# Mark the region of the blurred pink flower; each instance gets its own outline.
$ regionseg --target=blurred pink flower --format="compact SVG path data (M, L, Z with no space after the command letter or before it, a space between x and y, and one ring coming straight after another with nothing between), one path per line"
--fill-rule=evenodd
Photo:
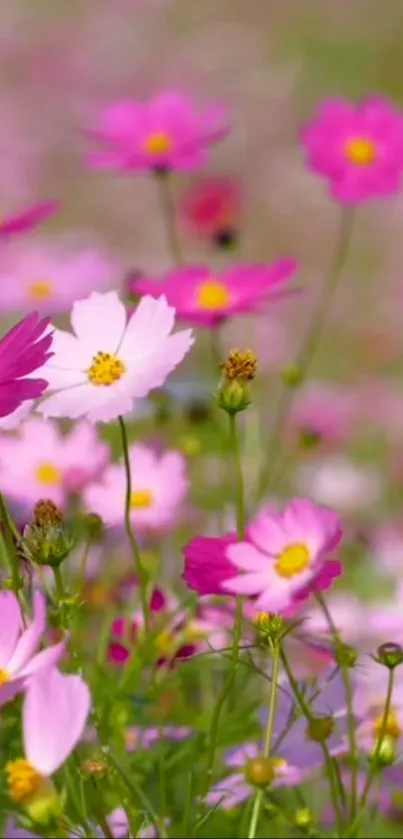
M55 201L50 201L42 203L38 203L19 213L3 217L0 221L0 240L8 238L16 234L26 232L34 228L51 216L59 209L59 203Z
M35 400L28 400L24 402L10 414L4 417L0 418L0 430L9 431L16 430L23 421L27 419L31 412L35 403Z
M135 443L130 448L129 454L132 478L131 511L131 519L136 528L159 528L172 524L176 519L189 487L189 483L186 471L186 459L177 451L167 451L159 455L152 449L142 444ZM83 493L83 502L88 511L98 513L107 525L123 525L123 514L125 501L126 483L125 469L123 463L111 464L104 472L100 482L87 486Z
M8 778L9 792L12 799L19 804L27 802L42 788L46 786L47 779L56 772L76 746L82 735L88 716L91 702L89 689L79 675L63 675L53 667L36 675L30 683L25 696L22 721L24 749L26 757L8 762L5 768Z
M65 648L65 640L41 652L37 652L44 634L46 625L46 610L44 598L40 592L34 593L33 606L33 619L24 629L20 606L17 597L10 591L1 591L0 597L0 705L10 701L19 692L25 689L32 678L40 671L56 664L62 656Z
M304 463L296 470L294 478L296 487L299 492L308 492L317 502L331 506L340 511L351 513L378 503L382 492L381 476L376 469L362 464L358 465L346 456L342 454L335 454Z
M87 247L73 249L62 241L38 239L15 242L8 247L0 261L0 310L5 311L18 311L33 307L46 314L50 314L67 311L75 300L87 296L90 292L110 286L118 283L120 278L117 264L99 249Z
M240 204L240 187L237 181L228 177L202 178L191 185L182 195L179 206L179 212L185 226L202 238L211 238L218 245L230 244L237 234L239 224Z
M352 431L357 413L356 399L355 394L327 382L311 382L296 394L290 414L290 424L299 434L302 444L317 443L322 443L326 446L336 446L347 440Z
M309 167L329 180L331 193L334 198L344 204L353 204L370 199L392 194L399 189L403 167L403 116L391 103L379 97L372 97L357 105L341 99L330 99L320 104L315 119L302 130L302 142L306 148Z
M227 558L242 571L239 575L222 583L223 588L234 594L257 595L256 610L287 612L301 598L305 599L310 591L317 585L327 587L327 563L329 563L329 576L331 580L342 572L341 564L328 560L328 555L340 542L342 535L341 526L337 515L330 509L316 505L308 499L293 499L281 515L262 509L247 529L250 542L241 542L227 547Z
M34 312L15 325L0 341L0 417L5 417L15 412L23 402L37 398L42 395L48 384L47 379L34 377L53 354L50 350L52 343L53 335L49 330L49 323L47 319L39 320L38 314Z
M225 109L219 105L213 105L204 110L198 110L190 98L179 91L167 91L146 102L131 100L118 101L105 108L96 127L88 132L88 136L104 148L102 152L92 154L88 159L89 165L103 168L122 169L126 171L150 171L165 172L171 170L188 171L202 167L206 163L208 146L226 136L229 130L228 119Z
M74 303L71 314L72 334L55 328L53 340L54 357L41 371L46 378L53 393L42 402L37 410L46 417L87 417L90 422L107 422L132 411L134 399L145 397L153 389L161 386L168 376L188 352L194 340L190 329L171 334L175 320L175 310L167 304L165 297L153 298L149 296L144 297L128 321L125 307L115 292L103 294L93 292L89 297Z
M78 422L66 436L62 434L57 424L50 421L46 422L39 418L32 418L23 423L17 435L0 435L0 482L4 493L14 499L31 507L41 498L47 497L62 508L67 502L69 492L80 490L87 483L98 475L109 459L109 450L107 445L100 441L93 427L84 421Z
M218 326L226 319L236 314L240 314L260 309L266 304L284 297L291 292L282 288L297 270L297 264L293 259L284 258L270 265L256 264L235 265L219 273L211 271L208 267L196 266L175 270L164 277L162 281L136 277L131 285L130 293L145 294L165 294L169 303L176 308L177 317L193 324L211 327Z
M226 549L229 544L236 543L237 539L235 534L225 534L224 536L216 538L196 536L185 545L183 549L185 560L185 567L181 576L189 588L197 592L201 595L220 595L228 593L221 587L223 581L232 577L236 572L236 568L230 561L226 555Z
M358 743L363 750L370 753L374 750L381 731L389 678L389 671L385 666L367 657L367 661L353 671L354 692L353 705L356 717L361 722L356 729ZM392 693L391 704L387 722L386 733L395 745L401 747L403 740L403 676L400 669L396 667Z

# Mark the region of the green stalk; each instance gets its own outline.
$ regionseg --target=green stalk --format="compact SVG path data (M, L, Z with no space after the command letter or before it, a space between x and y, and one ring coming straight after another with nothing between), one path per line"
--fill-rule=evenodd
M279 663L280 659L278 646L272 650L272 669L270 690L269 701L268 718L265 736L263 755L267 759L270 755L274 728L278 681ZM256 794L253 806L248 834L248 839L254 839L258 825L263 798L263 790L259 789Z
M182 258L176 221L176 217L175 204L171 188L171 176L167 173L158 173L156 176L159 187L159 194L162 213L166 230L169 248L173 262L176 266L180 266L182 262Z

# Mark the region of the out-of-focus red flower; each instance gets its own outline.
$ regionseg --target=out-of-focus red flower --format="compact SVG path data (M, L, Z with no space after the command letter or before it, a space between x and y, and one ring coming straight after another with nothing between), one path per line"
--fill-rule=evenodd
M241 203L241 191L239 183L229 177L217 177L200 179L193 183L183 195L179 206L180 216L184 225L197 235L203 238L210 238L220 247L230 246L236 242L239 226Z

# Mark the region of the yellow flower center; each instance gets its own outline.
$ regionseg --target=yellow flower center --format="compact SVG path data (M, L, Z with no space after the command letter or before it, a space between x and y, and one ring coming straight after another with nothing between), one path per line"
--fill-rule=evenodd
M52 287L50 282L37 280L31 283L28 288L28 293L29 297L35 300L44 300L49 299L52 295Z
M37 480L41 483L45 485L54 485L60 483L61 479L61 471L54 464L50 462L45 461L38 465L36 470L36 474Z
M385 736L389 736L396 740L400 737L402 733L397 714L392 709L388 715L385 732ZM383 724L383 713L380 713L373 722L373 734L375 739L377 740L382 732Z
M6 670L2 669L0 669L0 686L10 681L10 677Z
M309 551L304 544L293 544L284 549L284 550L278 557L275 564L275 569L280 576L289 578L303 571L308 566L310 559Z
M152 505L153 501L153 495L149 490L145 489L140 489L132 491L130 498L130 505L132 509L144 509L148 508Z
M5 767L7 777L9 794L13 801L17 803L24 802L36 793L45 780L26 759L21 758L16 760L8 762Z
M158 654L164 656L169 654L173 650L174 644L174 640L171 632L164 630L157 636L155 644Z
M356 138L348 141L345 147L345 153L348 159L355 164L364 166L373 163L376 157L376 148L374 144L371 140L364 138Z
M204 282L197 288L197 303L202 309L212 310L224 308L230 301L230 294L225 284L219 281L212 279Z
M87 370L87 375L90 382L96 386L110 386L122 377L126 370L126 366L116 355L102 352L98 352L93 358L91 367Z
M162 155L170 151L172 147L172 142L170 138L166 133L162 132L156 132L148 136L145 142L145 149L149 154L157 156Z

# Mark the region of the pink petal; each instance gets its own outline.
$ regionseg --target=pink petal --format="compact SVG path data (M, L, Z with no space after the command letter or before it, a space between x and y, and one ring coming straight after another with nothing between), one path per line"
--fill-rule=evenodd
M53 667L57 664L65 651L66 643L66 639L63 639L61 642L46 649L41 651L32 657L20 671L20 676L26 678L34 675L39 671Z
M33 619L29 627L22 634L16 646L8 665L10 673L20 676L20 672L29 661L29 660L39 646L45 628L46 620L46 611L45 600L43 596L40 592L35 592L34 597L34 612Z
M14 593L8 591L6 592L0 592L0 668L6 669L10 659L13 655L22 626L22 622L21 613L18 601Z

